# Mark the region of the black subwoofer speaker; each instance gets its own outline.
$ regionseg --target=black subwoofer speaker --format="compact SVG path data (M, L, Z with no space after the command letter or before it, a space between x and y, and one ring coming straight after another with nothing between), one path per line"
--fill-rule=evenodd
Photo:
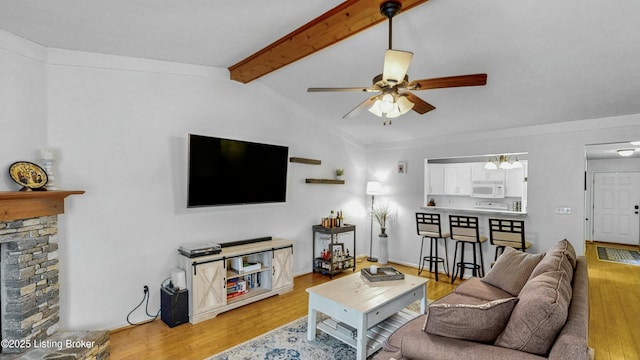
M188 310L188 289L182 289L177 291L163 287L161 287L161 319L171 328L189 321Z

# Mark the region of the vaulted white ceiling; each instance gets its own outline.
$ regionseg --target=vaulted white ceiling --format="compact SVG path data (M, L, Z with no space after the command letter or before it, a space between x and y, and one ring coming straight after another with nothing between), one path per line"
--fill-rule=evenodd
M414 55L409 72L410 80L476 73L488 73L487 86L418 91L418 95L437 109L421 116L413 112L394 120L392 126L383 126L381 119L366 112L354 118L341 118L367 97L362 93L306 93L308 87L370 86L373 75L380 74L387 43L387 24L383 23L256 80L268 86L315 114L319 121L342 131L365 144L406 140L513 127L640 113L640 3L636 0L601 1L589 0L537 1L533 2L494 0L471 1L457 0L431 0L394 18L393 44L396 49L412 51ZM48 47L95 52L213 66L227 68L337 5L340 1L258 0L231 1L183 0L121 0L99 1L73 0L1 0L0 5L0 28Z

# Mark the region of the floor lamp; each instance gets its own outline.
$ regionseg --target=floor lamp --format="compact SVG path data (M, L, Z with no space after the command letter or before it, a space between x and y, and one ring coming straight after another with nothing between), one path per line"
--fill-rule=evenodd
M377 262L379 259L372 257L372 250L373 228L373 222L374 200L374 196L381 193L381 183L377 181L368 181L366 187L366 194L371 196L371 211L370 218L371 216L370 237L370 256L366 259L371 262Z

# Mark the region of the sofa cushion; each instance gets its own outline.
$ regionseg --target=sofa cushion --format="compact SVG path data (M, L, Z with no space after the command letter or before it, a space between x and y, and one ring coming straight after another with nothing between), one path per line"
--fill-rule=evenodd
M428 308L427 316L425 320L424 329L427 333L453 338L482 342L493 342L502 331L506 325L513 309L518 300L516 297L488 301L453 293L445 297L447 302L439 302L431 304Z
M455 288L454 291L456 294L469 296L488 301L513 297L513 295L499 288L481 281L481 279L473 276Z
M553 271L541 274L529 280L520 293L519 299L504 330L497 338L495 345L540 355L547 355L559 332L565 324L572 295L572 287L567 275L564 271Z
M538 265L546 254L529 254L510 247L506 247L503 253L497 260L492 268L481 281L497 287L509 293L514 296L517 296L526 283L535 267Z
M564 271L567 275L570 283L572 280L575 267L575 251L569 242L565 240L559 242L547 252L545 256L535 268L532 272L530 278L533 278L543 273L551 271Z
M543 360L540 356L534 355L483 343L432 335L421 330L426 315L421 315L407 323L391 334L384 343L383 349L374 355L372 360L409 359L432 360L458 360L463 359L485 360L506 359L529 360Z
M567 320L555 341L550 351L549 356L550 359L574 360L584 360L593 359L590 355L590 350L588 346L589 300L589 296L588 292L589 286L586 258L582 256L577 259L577 264L572 283L572 297Z

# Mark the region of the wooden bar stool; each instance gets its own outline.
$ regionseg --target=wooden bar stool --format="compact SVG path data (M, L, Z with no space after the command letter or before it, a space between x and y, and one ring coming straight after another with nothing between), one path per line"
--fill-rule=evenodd
M492 245L496 246L494 260L503 252L506 246L512 247L519 250L524 251L530 247L531 247L531 243L525 240L525 230L524 221L519 220L495 219L489 218L490 242Z
M445 273L449 276L448 248L446 238L449 237L449 233L442 233L440 218L440 214L422 213L416 213L417 234L422 237L420 255L418 276L424 269L424 263L429 261L429 271L434 273L433 269L435 266L435 276L437 282L438 280L438 264L442 262L445 269ZM437 242L438 238L444 240L445 254L445 258L439 257ZM425 237L431 239L430 245L429 256L422 256Z
M469 269L473 270L473 276L484 277L484 264L481 244L487 240L487 237L479 235L478 221L478 217L449 215L451 239L457 242L454 253L454 263L456 258L459 244L461 248L460 262L455 263L453 276L451 282L453 283L458 273L460 274L460 279L462 279L464 274L465 269ZM465 262L464 257L465 244L471 244L473 247L473 263L469 262ZM478 251L480 259L480 264L478 264L476 254Z

